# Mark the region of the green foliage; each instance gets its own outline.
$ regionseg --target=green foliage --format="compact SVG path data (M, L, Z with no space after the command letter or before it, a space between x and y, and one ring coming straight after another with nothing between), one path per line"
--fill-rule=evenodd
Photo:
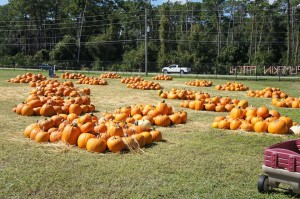
M65 35L62 41L58 42L49 54L50 56L50 60L54 62L55 62L55 64L61 65L74 66L77 54L76 41L73 37L69 35Z
M265 64L269 65L288 64L297 65L300 58L300 40L298 35L300 30L298 1L275 1L272 5L266 0L246 1L248 0L234 1L217 0L189 1L184 4L177 2L169 1L158 6L151 5L151 1L145 0L119 0L115 1L91 0L48 1L42 0L11 0L8 4L0 7L0 60L1 64L15 65L16 62L24 64L36 64L45 62L73 67L79 65L88 68L97 67L99 61L106 67L112 67L113 64L120 65L119 68L143 68L144 63L143 46L145 35L145 8L147 15L147 26L150 30L148 52L149 69L153 71L171 63L177 63L191 66L194 73L212 73L216 66L224 73L228 73L227 67L235 64L244 65ZM286 10L289 2L290 9ZM129 61L132 65L128 65Z
M50 57L49 56L49 51L48 51L44 49L43 49L39 51L34 55L33 59L36 63L40 64L48 61Z

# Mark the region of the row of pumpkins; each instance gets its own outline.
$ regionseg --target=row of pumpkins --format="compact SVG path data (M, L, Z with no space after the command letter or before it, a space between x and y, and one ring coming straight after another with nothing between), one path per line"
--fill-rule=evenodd
M284 108L300 108L300 96L299 98L293 97L288 97L283 99L277 98L272 98L272 104L277 107Z
M66 81L61 83L56 80L43 80L45 81L30 82L29 85L33 87L36 86L36 87L25 100L25 102L19 103L15 108L14 106L13 111L20 115L27 116L37 115L46 116L51 116L62 113L68 114L69 113L75 113L80 114L89 112L93 112L95 110L95 106L91 104L90 95L90 88L76 89L71 81Z
M168 75L157 75L151 78L154 80L173 80L173 77Z
M62 74L61 73L61 78L66 79L79 79L84 78L87 76L85 74L79 73L72 73L66 72Z
M288 97L288 95L279 88L272 87L266 87L265 89L259 90L249 90L247 94L247 96L251 97L262 98L275 98L284 99Z
M82 84L97 85L106 85L108 84L106 80L100 78L94 77L83 77L85 78L81 78L75 83Z
M202 80L196 79L196 80L185 82L186 85L194 86L199 87L208 87L212 86L212 81Z
M236 130L240 129L247 131L253 131L259 133L283 134L287 134L297 127L297 123L292 121L291 117L285 116L281 116L277 110L269 110L266 106L262 106L257 108L255 107L248 107L245 109L241 107L237 107L233 108L227 116L217 116L214 120L212 124L213 129L214 128Z
M247 108L248 106L248 101L244 99L245 100L232 99L229 97L223 97L213 96L215 97L205 99L195 100L189 101L191 100L184 101L181 103L180 104L181 107L188 108L193 110L204 111L227 112L229 112L234 108L238 106L240 107Z
M106 78L115 79L119 79L122 77L116 73L104 73L100 75L100 78Z
M41 120L35 123L33 123L27 126L24 131L23 135L37 142L52 142L50 143L61 142L71 145L75 145L82 149L93 152L103 153L108 150L112 152L120 152L124 150L135 150L150 144L153 142L158 142L162 140L162 135L160 131L152 129L148 122L142 121L137 124L127 123L128 124L108 120L104 117L100 118L100 120L95 116L91 114L86 114L79 117L75 114L59 114L46 119Z
M148 90L159 90L163 87L157 82L149 81L143 80L145 81L140 81L133 83L129 83L127 84L127 88L137 89Z
M205 99L210 97L211 96L207 93L194 91L193 90L189 90L173 88L172 87L171 91L167 91L159 90L158 92L158 96L162 98L169 99L189 100L201 99Z
M217 90L235 91L245 91L249 89L249 87L237 82L228 82L222 85L216 85L215 88Z
M80 148L95 152L102 153L108 150L112 152L119 152L125 150L135 150L150 144L154 142L163 140L161 132L152 128L153 124L160 126L168 126L171 124L185 123L187 119L187 112L179 112L173 113L173 108L164 102L160 102L155 106L151 104L143 105L134 105L117 109L112 113L104 112L99 120L94 114L85 114L79 117L76 113L64 114L58 114L46 119L31 124L26 127L24 131L24 136L36 141L37 142L57 142L61 141L72 145L76 145Z
M10 79L6 81L12 83L24 83L35 82L39 80L45 80L48 78L46 77L39 73L40 74L33 74L29 72L27 73L22 75L18 75L15 77L10 78Z

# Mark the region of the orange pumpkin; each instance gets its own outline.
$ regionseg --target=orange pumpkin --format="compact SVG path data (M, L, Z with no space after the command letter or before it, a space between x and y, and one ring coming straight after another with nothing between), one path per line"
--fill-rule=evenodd
M96 138L92 137L93 138L89 138L86 143L86 147L87 151L88 151L94 152L101 153L105 152L106 148L106 144L107 145L105 140L100 138Z
M91 138L95 138L96 136L92 134L88 133L83 133L79 135L77 142L78 147L81 148L86 148L87 141Z
M277 119L278 120L275 120L269 123L268 128L268 132L274 134L284 134L288 133L288 127L285 121Z
M125 144L123 140L122 141L121 137L117 136L114 136L110 137L107 141L107 146L109 150L115 153L124 150L125 146Z
M62 133L62 142L63 142L67 143L71 145L75 145L77 142L78 138L81 133L80 129L76 123L72 123L74 124L70 124L66 125Z

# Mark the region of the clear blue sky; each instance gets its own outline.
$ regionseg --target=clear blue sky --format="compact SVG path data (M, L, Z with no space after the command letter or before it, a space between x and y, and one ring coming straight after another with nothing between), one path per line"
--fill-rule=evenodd
M8 3L8 0L0 0L0 5L3 5Z

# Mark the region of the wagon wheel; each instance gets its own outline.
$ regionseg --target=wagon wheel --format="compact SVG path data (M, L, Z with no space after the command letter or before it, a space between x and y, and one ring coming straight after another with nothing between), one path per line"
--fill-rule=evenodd
M269 190L269 181L268 176L264 175L260 175L258 181L258 191L261 193L267 193Z

